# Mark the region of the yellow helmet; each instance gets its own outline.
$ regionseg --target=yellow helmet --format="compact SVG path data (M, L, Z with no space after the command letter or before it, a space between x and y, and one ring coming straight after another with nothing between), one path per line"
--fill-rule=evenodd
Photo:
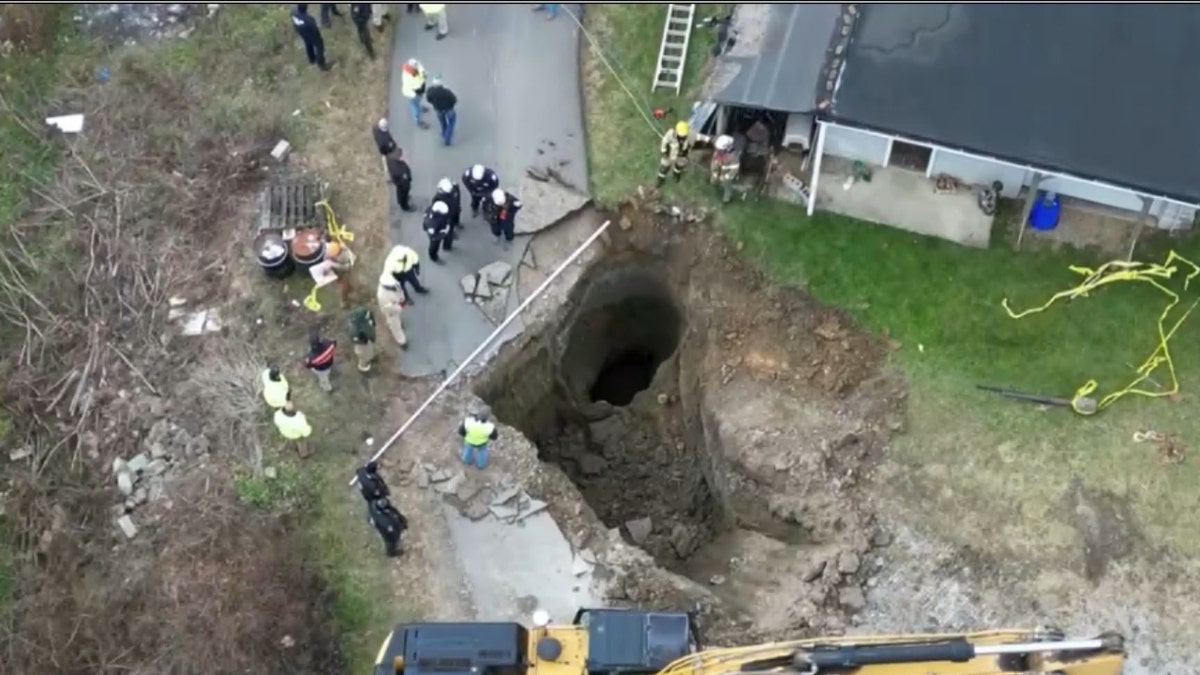
M337 257L341 252L342 247L340 243L336 241L330 241L327 245L327 255L331 257Z
M685 136L689 135L690 131L690 125L685 121L679 121L675 126L675 133L679 136Z

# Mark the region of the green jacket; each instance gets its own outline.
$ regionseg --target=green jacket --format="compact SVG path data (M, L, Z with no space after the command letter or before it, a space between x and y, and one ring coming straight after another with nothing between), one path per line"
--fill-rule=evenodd
M352 340L356 338L359 333L365 333L370 341L374 341L376 337L375 328L375 321L372 313L369 308L360 305L352 314L350 318L350 331Z

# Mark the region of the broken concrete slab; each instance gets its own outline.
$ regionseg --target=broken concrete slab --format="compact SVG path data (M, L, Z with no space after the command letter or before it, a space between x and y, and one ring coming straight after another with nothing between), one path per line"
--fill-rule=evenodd
M543 511L548 508L548 504L546 502L539 500L531 500L527 506L523 508L515 520L515 522L519 523Z
M149 462L144 471L144 475L154 476L158 476L167 471L168 465L164 459L156 459Z
M589 564L593 565L597 564L597 559L593 551L589 549L585 548L578 551L578 556Z
M125 473L129 472L128 463L122 458L118 457L113 459L112 468L112 474L115 476L121 473Z
M127 464L129 472L137 475L143 472L148 466L151 460L145 453L139 454L130 459Z
M435 485L435 489L440 493L445 494L456 494L466 480L466 475L460 471L448 480L440 482Z
M131 473L127 471L123 471L117 474L117 483L119 489L123 495L128 496L132 494L134 481Z
M636 544L640 545L644 544L653 530L653 523L650 517L644 517L625 522L625 526L630 535L631 540Z
M435 484L442 483L451 479L454 474L447 470L443 469L436 469L430 472L430 481Z
M417 473L417 484L419 488L424 489L428 488L431 484L429 472L422 468Z
M208 333L219 332L223 329L218 311L214 309L207 309L194 312L184 312L180 310L171 310L168 315L168 320L182 320L180 332L185 336L196 336Z
M524 206L516 220L516 234L529 234L539 232L559 222L572 213L584 208L592 200L589 196L571 188L565 187L554 180L540 181L525 175L521 178L520 191L520 198Z
M514 520L520 513L519 508L494 504L490 506L490 513L499 520L508 522Z
M853 574L858 571L861 565L861 561L857 555L851 551L845 551L839 556L838 563L838 570L841 574L846 575Z
M462 277L460 283L464 296L469 298L474 295L479 281L479 274L471 274Z
M122 531L127 539L132 539L137 535L138 531L130 516L125 515L118 518L117 523L118 526Z
M497 506L506 504L522 493L522 489L519 487L511 487L502 490L491 503L493 506Z
M866 600L863 591L858 586L853 586L840 589L838 594L839 604L852 612L864 610L866 606Z
M511 278L512 270L512 266L506 262L501 260L488 264L479 270L478 275L481 279L486 280L491 286L504 286L508 284Z

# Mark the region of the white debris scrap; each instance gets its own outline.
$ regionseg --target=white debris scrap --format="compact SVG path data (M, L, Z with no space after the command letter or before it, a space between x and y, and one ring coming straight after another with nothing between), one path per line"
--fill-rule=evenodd
M291 146L289 142L285 140L280 140L276 145L271 152L271 156L277 161L282 161L287 157L291 150Z
M117 523L127 539L132 539L137 535L138 531L130 516L124 515L117 520Z
M64 133L78 133L82 131L84 124L84 114L69 114L67 115L55 116L46 118L46 123Z

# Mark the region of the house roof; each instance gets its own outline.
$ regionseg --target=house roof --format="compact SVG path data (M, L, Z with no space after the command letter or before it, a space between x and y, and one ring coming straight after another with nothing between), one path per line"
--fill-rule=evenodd
M734 28L739 32L733 49L717 58L709 81L708 98L722 104L798 113L813 112L818 98L818 87L826 67L826 55L841 14L841 5L834 3L794 4L740 4L735 11Z
M1124 186L1151 194L1200 204L1200 87L1194 74L1200 57L1200 6L1189 4L876 4L862 5L829 113L831 119Z

